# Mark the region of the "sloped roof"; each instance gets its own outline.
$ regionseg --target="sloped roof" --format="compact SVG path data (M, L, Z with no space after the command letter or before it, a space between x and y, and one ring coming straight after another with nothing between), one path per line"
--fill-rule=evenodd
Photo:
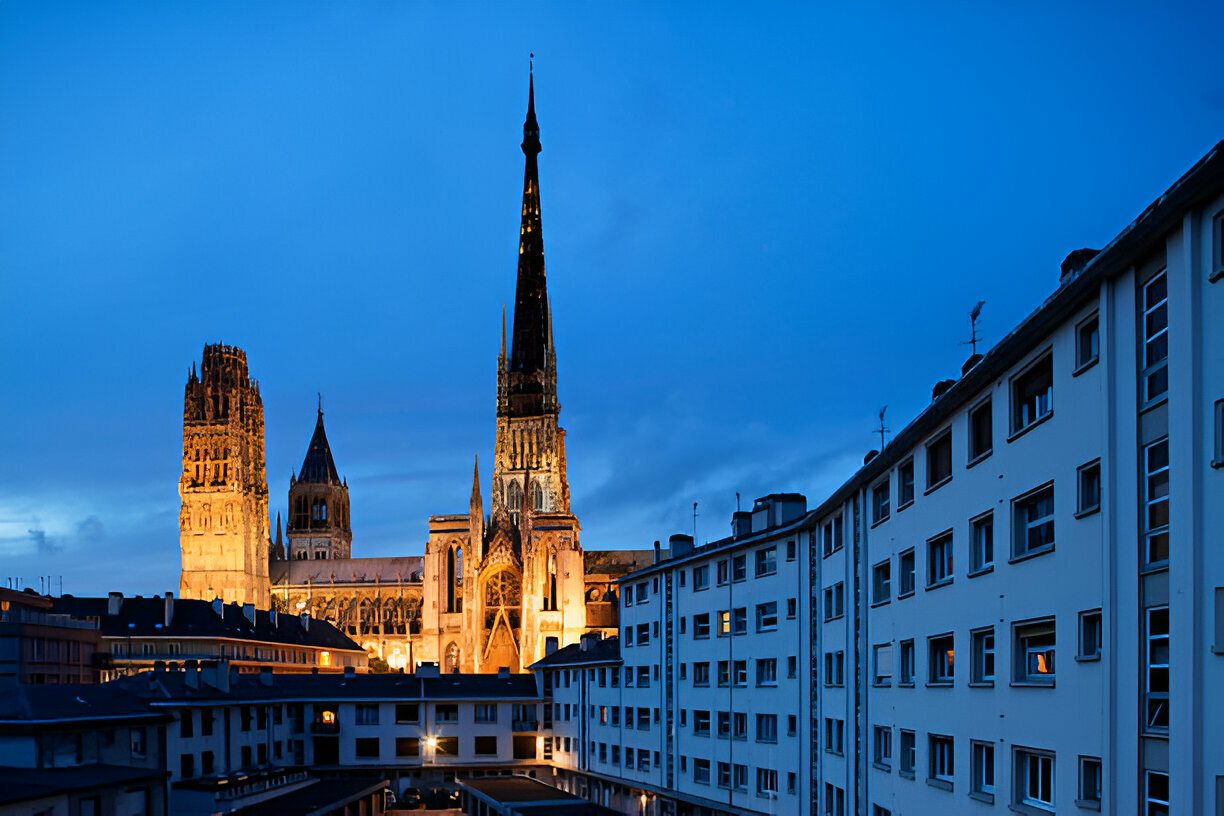
M112 683L100 684L70 684L54 685L32 684L11 684L0 696L0 734L16 724L19 733L36 723L52 721L62 722L98 719L157 719L160 715L150 711L146 703L126 687Z
M423 570L423 556L274 561L270 563L270 578L273 584L304 585L308 583L318 586L326 585L333 582L338 584L357 583L376 583L393 584L397 582L420 583Z
M166 599L156 596L149 598L123 598L117 615L108 614L109 599L62 596L53 600L53 611L77 618L94 618L98 620L103 637L201 637L238 639L339 650L361 650L360 646L331 624L320 619L311 619L308 629L297 615L277 614L274 621L268 610L256 610L253 624L245 615L242 607L236 604L219 604L220 614L214 609L214 603L195 599L173 599L171 621L165 626Z
M581 643L571 644L562 648L529 666L533 670L559 668L574 665L582 665L596 663L620 663L620 648L618 636L597 640L588 640L588 648L584 650Z
M297 482L331 484L338 485L342 483L337 471L324 428L323 413L320 407L318 411L316 425L308 449L297 478Z
M0 769L0 806L52 797L71 792L81 792L162 779L169 775L165 771L158 769L97 764L72 767L41 769L6 767Z

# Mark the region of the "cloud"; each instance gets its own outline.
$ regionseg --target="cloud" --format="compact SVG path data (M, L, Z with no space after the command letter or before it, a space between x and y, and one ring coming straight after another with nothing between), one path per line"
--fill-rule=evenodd
M48 537L45 530L41 529L31 529L27 531L30 542L33 546L34 551L41 556L53 556L62 553L64 549L62 542Z

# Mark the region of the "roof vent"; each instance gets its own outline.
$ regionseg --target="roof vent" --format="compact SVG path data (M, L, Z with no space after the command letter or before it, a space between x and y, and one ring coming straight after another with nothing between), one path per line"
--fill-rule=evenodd
M868 451L865 455L863 459L863 464L865 465L869 463L873 460L879 455L879 451L873 449Z
M966 375L971 370L983 359L983 355L976 353L974 353L966 360L962 367L962 376Z
M750 534L752 529L752 513L748 511L737 511L733 513L731 524L733 538L740 538Z
M673 558L681 558L691 554L694 548L694 540L692 536L683 534L674 534L669 537L669 546L671 554Z
M936 400L949 390L956 382L956 380L948 379L944 379L935 384L935 385L932 389L932 401Z
M1088 248L1082 248L1070 252L1063 261L1061 265L1060 284L1065 283L1076 275L1098 255L1101 250Z

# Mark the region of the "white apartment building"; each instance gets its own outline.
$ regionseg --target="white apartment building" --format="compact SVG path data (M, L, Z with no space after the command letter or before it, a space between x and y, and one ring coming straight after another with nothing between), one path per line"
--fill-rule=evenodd
M959 380L936 385L933 402L815 513L822 546L813 563L813 608L822 676L811 697L813 719L820 721L818 761L812 765L815 810L827 816L977 813L1224 813L1224 720L1219 699L1224 691L1224 428L1224 158L1217 147L1101 252L1080 250L1067 258L1058 291L984 357L970 358Z
M671 537L671 557L621 579L621 635L618 643L587 640L553 654L532 667L545 674L545 698L552 703L553 762L566 789L631 814L767 814L800 812L808 801L809 727L803 711L809 682L809 625L805 616L811 531L803 495L781 494L758 499L752 512L736 513L731 537L695 549L690 536ZM565 715L574 710L586 716L575 721Z

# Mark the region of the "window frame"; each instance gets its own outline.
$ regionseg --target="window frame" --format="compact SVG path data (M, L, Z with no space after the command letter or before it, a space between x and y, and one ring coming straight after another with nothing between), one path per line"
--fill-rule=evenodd
M1084 755L1079 755L1077 761L1077 799L1075 804L1080 807L1089 807L1099 810L1103 799L1103 763L1102 758ZM1086 784L1088 780L1085 773L1087 769L1095 764L1095 789L1090 796L1086 796Z
M1100 361L1100 316L1098 310L1094 310L1076 324L1074 337L1075 343L1075 367L1071 376L1078 376L1095 366ZM1089 327L1093 327L1096 344L1095 350L1091 350L1091 356L1085 356L1083 332Z
M951 425L940 432L933 435L924 446L924 455L926 466L926 486L924 490L924 495L928 495L942 487L952 480L954 468L954 449ZM932 450L946 442L948 447L947 458L947 473L938 479L934 479L932 469L933 459Z
M1170 607L1166 604L1146 608L1143 613L1143 653L1142 660L1144 707L1144 722L1142 733L1168 735L1170 726L1169 721L1171 658L1170 648L1171 644ZM1164 632L1153 634L1152 619L1162 613L1164 618ZM1154 651L1163 639L1165 660L1161 662L1152 660ZM1158 711L1163 710L1163 724L1153 724L1153 705L1159 705ZM1158 678L1164 672L1163 691L1153 691L1153 678Z
M914 779L916 774L916 730L900 728L898 742L898 772L900 776L910 779Z
M1015 777L1013 804L1051 813L1056 812L1056 795L1057 785L1055 752L1016 745L1014 749ZM1048 800L1030 796L1030 775L1035 768L1028 760L1034 760L1038 763L1037 768L1038 776L1037 780L1038 796L1043 792L1039 789L1046 787L1045 775L1040 766L1048 761Z
M945 586L953 583L955 575L954 548L954 538L953 531L949 529L929 538L926 543L927 551L926 590L930 590ZM946 545L946 556L940 557L940 566L946 568L946 572L939 578L935 578L936 554L936 547L943 549Z
M997 679L998 659L996 628L992 625L971 630L971 672L969 686L974 687L994 687ZM989 657L989 675L986 671L987 657ZM985 647L987 635L989 639L989 648Z
M1103 617L1101 608L1079 611L1077 625L1077 648L1076 661L1081 662L1095 662L1101 660L1103 649ZM1085 647L1089 632L1087 626L1094 622L1095 632L1095 648L1091 651L1087 651Z
M1053 350L1052 346L1048 346L1039 352L1021 368L1009 378L1009 435L1006 442L1010 443L1052 418L1054 414L1054 385ZM1039 367L1048 363L1050 368L1050 381L1045 394L1046 410L1021 425L1021 404L1017 398L1017 387Z
M872 485L870 493L871 505L871 526L874 527L887 521L891 514L891 472ZM883 500L879 500L882 494Z
M872 686L878 688L892 687L893 671L893 642L891 641L872 644Z
M1170 536L1169 509L1171 505L1171 462L1168 436L1163 436L1143 446L1141 450L1141 477L1140 494L1143 549L1142 554L1142 570L1146 572L1167 569L1169 562ZM1151 463L1152 450L1164 445L1165 453L1164 464L1153 469ZM1153 507L1164 506L1165 523L1153 526L1152 520ZM1164 537L1164 558L1152 559L1154 541ZM1150 498L1154 483L1163 477L1165 492L1154 500Z
M1011 503L1012 517L1012 540L1009 563L1014 563L1053 552L1057 544L1057 509L1055 500L1054 481L1051 480L1012 499ZM1021 527L1020 514L1023 509L1038 502L1048 492L1051 507L1048 515L1039 517L1039 522L1026 518L1023 523L1023 535L1021 535ZM1051 540L1036 547L1028 548L1029 531L1037 526L1050 523L1052 530ZM1024 550L1018 549L1022 540L1024 544Z
M1146 410L1167 398L1169 386L1168 379L1169 296L1167 266L1163 268L1140 283L1137 303L1139 311L1137 328L1139 373L1138 374L1138 396L1141 410ZM1157 363L1147 364L1148 347L1159 340L1165 338L1165 354ZM1163 281L1165 291L1162 299L1152 306L1148 306L1147 291L1158 281ZM1164 325L1150 336L1148 332L1148 318L1158 311L1162 306L1164 310ZM1164 389L1154 395L1148 392L1149 379L1164 370Z
M954 789L955 775L955 741L951 735L928 733L928 772L927 783L937 787L941 787L950 791Z
M872 745L873 767L891 773L892 763L892 727L887 725L876 725L872 729Z
M994 527L994 510L991 509L969 519L970 572L966 573L968 577L976 577L993 571L995 563L995 550L993 533ZM982 529L988 530L989 536L989 557L983 559L979 564L979 556L984 554L980 552L978 532Z
M873 565L872 570L872 596L871 607L886 605L891 601L891 556ZM885 573L882 582L880 578L881 569Z
M995 747L993 743L982 740L971 740L971 763L970 796L977 799L994 804L997 786L997 779L995 755Z
M1058 661L1056 617L1051 616L1036 618L1013 622L1012 627L1012 687L1056 688ZM1029 658L1036 657L1039 662L1043 653L1049 653L1046 664L1052 664L1052 670L1045 672L1039 670L1029 671ZM1030 643L1030 639L1047 636L1048 634L1054 641L1046 648Z
M928 664L927 687L953 687L955 682L955 633L950 631L941 634L929 636L927 640L928 650ZM947 669L946 673L936 671L943 668ZM938 659L936 655L942 655L943 659ZM950 652L952 659L946 659ZM946 648L943 644L947 642Z
M911 597L916 593L916 550L913 546L898 553L898 592L896 596L898 600ZM909 589L905 589L905 578L908 574ZM908 558L909 564L908 572L905 567L905 563Z
M971 467L990 457L993 452L993 395L989 395L978 401L967 413L967 462L966 467ZM989 424L988 433L988 446L979 451L976 446L977 418L984 414Z
M916 483L914 458L912 455L898 465L897 470L898 491L897 502L897 513L914 504L916 492ZM907 488L907 482L904 476L908 472L908 497L906 492Z
M916 671L915 660L915 639L909 638L898 641L898 687L914 688L915 684L915 675ZM909 680L905 679L907 667ZM908 664L906 659L908 655Z
M1076 483L1077 487L1077 507L1075 518L1080 519L1100 512L1102 508L1102 499L1103 490L1101 464L1100 457L1080 465L1077 469ZM1096 494L1094 503L1086 504L1085 477L1095 472Z

